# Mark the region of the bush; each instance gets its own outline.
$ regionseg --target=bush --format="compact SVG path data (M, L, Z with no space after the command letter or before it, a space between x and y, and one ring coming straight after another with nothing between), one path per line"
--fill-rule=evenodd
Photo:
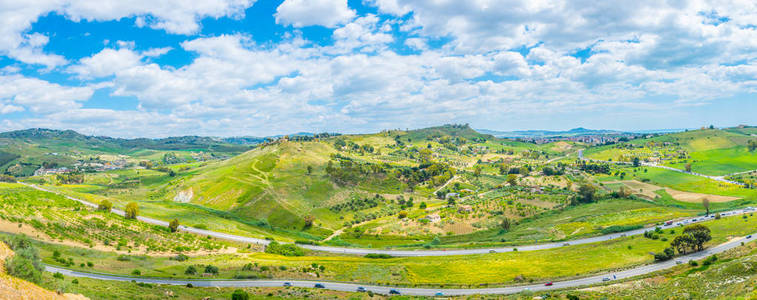
M141 271L137 269L135 269L130 273L135 276L139 276L141 275Z
M120 255L117 258L118 261L130 261L130 257L126 255L122 255L124 254Z
M628 231L642 228L644 226L638 225L614 225L603 228L601 231L602 234L608 234Z
M136 219L139 209L138 204L134 202L131 202L126 205L125 210L125 218L128 219Z
M197 273L197 269L195 268L196 267L191 265L187 267L184 273L187 275L196 275Z
M182 262L183 261L185 261L189 259L189 257L183 254L177 254L177 255L170 258L170 260L174 260Z
M371 254L367 254L363 257L367 258L376 259L384 259L393 258L393 256L387 254L383 254L369 253Z
M266 253L275 254L286 256L304 256L304 249L293 244L280 244L276 241L272 241L266 246L265 251Z
M690 266L694 267L698 266L698 264L695 260L691 260L688 262Z
M211 265L207 265L204 270L204 273L213 274L218 274L219 270L218 267Z
M58 272L54 273L53 277L57 279L63 279L64 277L62 273Z
M107 200L102 200L98 206L98 210L102 210L108 212L110 212L112 208L113 204L109 200L105 199Z
M14 256L6 258L5 265L7 273L13 276L24 279L31 282L38 283L41 281L42 275L44 268L36 248L34 248L30 239L24 235L14 235L6 241L10 248L15 252Z
M169 223L169 228L171 232L177 232L179 227L179 222L176 218Z
M231 298L233 300L249 300L249 296L248 293L243 290L239 289L237 289L232 293Z

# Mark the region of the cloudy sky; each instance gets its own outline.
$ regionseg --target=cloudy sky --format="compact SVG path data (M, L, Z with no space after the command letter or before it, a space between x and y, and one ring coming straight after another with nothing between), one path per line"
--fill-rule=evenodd
M387 128L415 128L450 123L469 123L475 128L502 130L529 129L569 129L577 126L625 130L698 127L703 125L730 126L742 123L757 124L757 1L748 0L713 1L657 0L607 1L515 0L130 0L0 0L0 131L37 127L78 130L83 133L124 137L186 135L268 135L305 131L372 132Z

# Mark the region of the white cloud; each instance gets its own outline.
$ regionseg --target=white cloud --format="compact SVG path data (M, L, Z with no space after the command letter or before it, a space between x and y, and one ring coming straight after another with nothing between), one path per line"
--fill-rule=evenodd
M334 27L340 24L344 24L355 17L355 11L349 8L346 0L286 0L279 5L275 13L276 23L284 25L291 25L295 27L302 27L315 25L319 25L327 27Z
M68 87L34 78L28 78L18 74L12 74L10 75L0 75L0 103L4 102L5 110L20 111L19 107L26 107L31 111L37 113L50 113L81 106L81 102L88 100L94 92L94 89L90 87Z
M199 19L207 17L218 18L226 16L235 17L241 16L246 8L253 4L254 0L204 0L192 1L191 5L184 0L163 0L159 1L143 0L128 1L114 0L91 1L87 0L38 0L34 1L0 1L0 55L4 55L28 64L38 64L50 68L66 64L67 60L60 55L45 53L42 48L47 44L48 38L40 33L24 34L38 18L52 12L64 15L71 20L107 21L136 16L140 20L138 24L176 34L190 34L199 31Z
M68 68L68 71L74 73L83 78L96 78L110 76L117 72L140 64L141 56L133 51L128 49L114 49L106 48L98 53L80 60L79 63Z

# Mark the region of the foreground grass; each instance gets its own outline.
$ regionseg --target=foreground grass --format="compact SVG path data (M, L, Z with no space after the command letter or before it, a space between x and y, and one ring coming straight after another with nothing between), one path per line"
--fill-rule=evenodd
M90 250L64 252L63 257L72 257L76 263L92 260L95 267L74 265L74 269L126 275L138 268L143 276L188 278L200 276L186 276L183 271L190 265L195 265L199 270L209 264L219 267L219 274L211 278L296 278L331 280L381 284L392 284L412 286L423 286L468 287L476 285L499 285L562 279L622 269L653 262L650 252L658 252L668 246L669 241L682 230L676 227L674 234L666 230L658 241L639 236L629 237L599 243L570 246L546 250L443 257L416 257L377 259L349 256L314 256L290 257L261 253L191 257L188 261L179 262L159 257L135 257L127 261L117 261L115 255ZM732 217L705 222L712 230L713 239L707 245L712 246L726 241L730 238L751 233L757 225L757 217ZM46 263L51 261L46 257L52 250L47 246L41 246ZM253 268L243 271L245 264L255 264Z

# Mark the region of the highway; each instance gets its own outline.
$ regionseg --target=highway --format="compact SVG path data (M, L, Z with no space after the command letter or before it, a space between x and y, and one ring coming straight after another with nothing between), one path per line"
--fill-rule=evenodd
M509 247L499 247L468 249L438 250L389 250L310 245L299 245L300 247L312 250L334 253L359 255L372 254L383 254L406 257L413 256L441 256L483 254L497 252L527 251L550 249L573 245L593 243L615 239L626 236L640 235L647 231L654 230L654 226L629 231L573 240L567 241ZM266 245L270 242L264 239L254 238L207 230L180 225L178 230L238 242ZM708 218L700 216L676 221L669 225L658 226L664 229L703 221L715 217L712 215ZM168 222L138 215L137 219L143 222L161 226L168 226ZM753 207L720 213L724 217L754 212ZM61 195L71 200L77 201L85 205L96 208L97 204L65 195ZM20 182L18 183L40 190L52 193L60 194L32 184ZM113 213L123 216L125 211L117 209L112 209Z
M739 246L743 242L752 240L744 237L740 237L714 247L708 248L703 251L678 257L672 260L641 266L626 270L563 281L555 281L551 286L547 286L542 283L537 284L501 287L466 289L415 288L367 285L360 284L323 281L291 280L195 280L167 279L140 277L132 277L102 274L80 272L62 268L46 265L46 271L51 272L59 272L67 276L116 281L131 281L155 284L184 285L190 283L196 287L278 287L283 286L287 283L297 287L313 288L317 284L321 284L325 289L350 292L355 291L360 287L378 294L390 294L390 290L394 290L403 295L430 296L439 295L451 296L485 294L513 294L528 290L536 292L568 288L574 288L607 282L611 282L651 273L673 267L679 262L684 264L690 260L698 260L710 255L720 253Z

